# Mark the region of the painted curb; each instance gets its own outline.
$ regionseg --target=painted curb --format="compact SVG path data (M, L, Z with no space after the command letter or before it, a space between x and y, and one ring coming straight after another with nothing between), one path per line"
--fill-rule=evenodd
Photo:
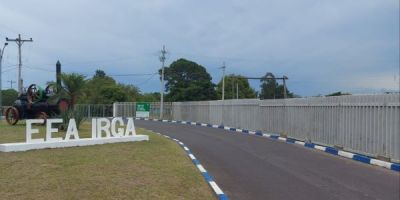
M148 129L146 129L153 132L159 135L163 136L168 139L172 140L179 144L184 150L193 163L200 172L206 181L212 189L218 198L220 200L228 200L228 198L227 196L221 189L214 180L213 178L207 171L200 162L194 155L191 151L184 143L179 140L166 135L164 135L155 131Z
M186 124L190 125L207 127L223 129L228 131L237 132L250 135L254 135L264 137L283 142L300 145L305 147L314 149L318 150L334 155L339 156L357 161L363 163L383 167L395 171L400 172L400 163L394 163L376 159L363 155L349 152L340 150L332 147L319 145L317 144L302 141L291 138L280 137L279 134L260 132L262 131L257 131L242 129L235 128L221 125L215 125L203 123L186 121L164 120L157 119L141 118L134 118L137 120L147 120L163 122L171 123Z

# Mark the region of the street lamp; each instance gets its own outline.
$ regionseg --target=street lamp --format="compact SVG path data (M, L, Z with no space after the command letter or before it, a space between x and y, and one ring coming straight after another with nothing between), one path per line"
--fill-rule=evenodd
M8 43L4 43L4 45L1 51L0 52L0 120L3 118L1 118L3 114L2 109L2 60L5 47L9 44Z

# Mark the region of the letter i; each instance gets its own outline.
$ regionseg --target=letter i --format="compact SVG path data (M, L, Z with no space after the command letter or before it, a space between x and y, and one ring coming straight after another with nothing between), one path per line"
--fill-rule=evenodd
M97 119L96 118L92 118L92 139L98 138L97 137Z

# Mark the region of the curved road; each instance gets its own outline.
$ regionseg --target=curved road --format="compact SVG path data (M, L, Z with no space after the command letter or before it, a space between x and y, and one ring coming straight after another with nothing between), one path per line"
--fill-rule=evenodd
M215 128L169 123L136 120L134 125L158 132L178 139L185 143L213 177L221 188L231 200L299 199L400 199L400 173L386 169L361 163L348 159L292 144L281 142L258 136L246 135Z

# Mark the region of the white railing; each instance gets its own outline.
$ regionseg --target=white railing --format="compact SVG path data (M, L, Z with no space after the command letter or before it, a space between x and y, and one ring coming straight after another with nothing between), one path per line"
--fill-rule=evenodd
M383 95L370 95L330 97L321 97L272 100L236 100L189 102L173 102L172 116L173 120L180 120L201 122L213 124L219 124L246 129L259 130L284 135L301 140L305 140L324 145L342 147L347 150L372 156L381 156L388 157L397 162L400 160L400 94L387 94Z

